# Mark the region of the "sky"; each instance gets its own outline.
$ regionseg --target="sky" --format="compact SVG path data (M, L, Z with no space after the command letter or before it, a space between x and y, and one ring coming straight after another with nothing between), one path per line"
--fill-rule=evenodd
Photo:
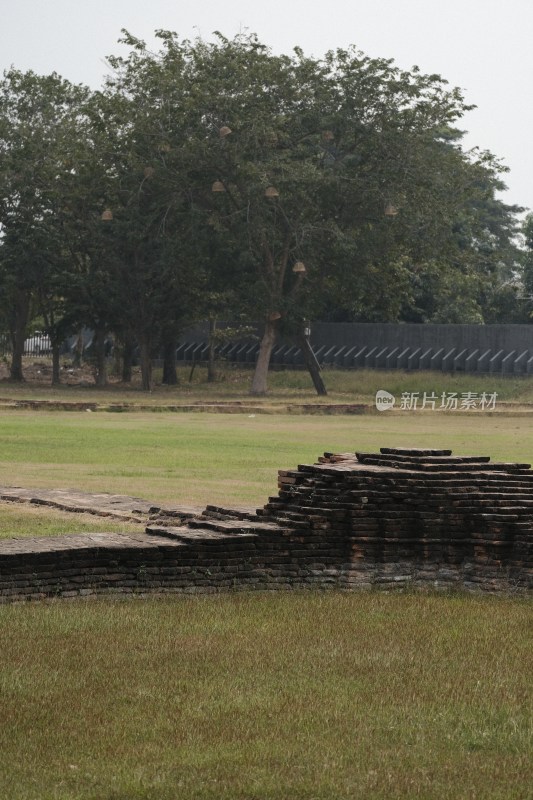
M73 82L98 88L108 70L105 56L127 52L118 42L123 28L153 46L155 29L175 30L181 38L211 38L216 29L230 38L240 31L253 32L276 53L289 52L297 45L307 54L319 57L329 50L353 45L371 57L393 58L404 70L416 65L425 73L436 73L463 89L467 102L478 106L461 120L459 127L468 132L463 144L491 151L511 170L503 178L509 189L500 196L505 202L533 209L533 104L530 91L533 75L533 0L331 0L311 5L310 0L270 0L257 3L249 0L53 0L0 0L0 71L11 67L48 74L54 71Z

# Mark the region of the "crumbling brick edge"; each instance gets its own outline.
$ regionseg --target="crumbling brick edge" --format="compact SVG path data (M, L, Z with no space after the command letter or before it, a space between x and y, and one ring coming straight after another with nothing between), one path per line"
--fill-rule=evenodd
M533 588L533 473L528 464L495 464L487 457L453 457L450 450L382 448L379 453L326 453L315 463L279 472L279 494L256 512L209 506L201 513L161 515L140 534L82 534L44 539L11 539L0 542L0 603L57 598L90 598L102 595L137 596L259 590L459 590L530 595Z

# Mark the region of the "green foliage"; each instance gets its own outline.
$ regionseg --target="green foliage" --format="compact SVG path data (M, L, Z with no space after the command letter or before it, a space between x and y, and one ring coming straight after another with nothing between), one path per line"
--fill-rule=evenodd
M0 211L1 227L0 250L0 313L11 336L13 345L12 377L21 378L20 362L24 338L33 317L41 311L49 320L48 332L55 341L56 333L52 318L62 317L63 307L59 278L71 263L68 250L72 242L62 225L60 210L66 201L64 182L73 169L73 160L83 133L83 105L89 93L84 88L72 85L55 74L45 77L10 69L0 82Z
M523 256L523 306L529 320L533 319L533 214L528 214L523 222L522 233L525 245Z
M463 151L458 123L469 109L460 90L449 87L441 76L401 70L391 60L369 58L353 47L313 59L296 48L291 55L276 55L253 34L240 34L229 40L218 33L214 42L181 40L171 31L158 31L159 52L149 51L144 42L124 31L127 56L108 58L113 71L100 92L74 86L55 75L44 77L10 70L0 86L0 207L3 215L0 248L0 321L21 337L35 312L43 315L53 340L82 325L140 344L144 387L151 388L150 359L161 347L171 350L184 326L200 319L264 320L270 329L264 343L267 351L278 328L298 336L305 319L443 322L519 321L523 312L517 310L512 287L520 285L524 259L516 244L518 210L498 200L504 169L489 152ZM18 322L7 319L17 308Z

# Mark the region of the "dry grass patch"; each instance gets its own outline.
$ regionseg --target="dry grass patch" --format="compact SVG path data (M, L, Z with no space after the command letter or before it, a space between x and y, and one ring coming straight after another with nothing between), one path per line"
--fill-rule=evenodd
M60 603L0 608L2 633L0 710L2 715L0 794L13 800L204 800L322 800L370 797L374 800L465 798L521 800L531 795L533 734L531 605L525 600L490 597L329 593L325 594L243 595L126 602Z
M132 523L86 513L76 513L64 512L47 507L15 503L11 502L0 504L0 539L11 538L53 536L76 533L137 532L144 530L145 525Z
M53 388L50 384L50 371L34 360L26 359L27 384L14 384L3 379L0 363L0 399L23 400L49 400L78 403L84 402L158 406L196 402L238 401L266 405L290 401L317 404L336 402L373 404L377 389L386 389L400 398L401 392L434 392L440 396L442 392L496 392L500 401L525 403L533 403L533 378L529 376L500 375L496 374L443 373L437 371L367 370L361 369L353 370L324 367L323 377L328 390L328 397L318 399L307 370L271 369L269 376L269 392L267 398L250 397L252 369L237 368L225 363L219 364L219 379L213 383L208 383L206 367L198 365L191 378L191 366L178 367L179 385L171 387L160 384L161 370L154 370L155 384L151 393L140 391L140 372L136 369L133 384L111 383L105 388L94 387L91 369L85 367L78 376L64 373L64 385ZM73 384L67 385L67 378Z

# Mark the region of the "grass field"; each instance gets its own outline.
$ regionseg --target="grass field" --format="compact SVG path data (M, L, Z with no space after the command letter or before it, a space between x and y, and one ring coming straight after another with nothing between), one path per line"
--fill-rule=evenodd
M65 603L0 608L2 643L0 651L0 796L14 800L311 800L471 798L521 800L531 797L533 732L531 607L526 601L506 598L417 595L315 593L115 602Z
M0 381L0 400L34 399L79 402L118 403L153 406L194 402L211 402L237 400L266 406L287 401L316 403L320 404L334 402L373 403L377 389L385 389L399 397L402 392L435 392L438 396L445 392L496 392L499 401L526 404L533 404L533 376L517 376L485 375L416 371L346 370L327 368L323 369L323 377L328 390L328 397L318 398L314 390L308 373L303 370L272 370L269 375L269 394L265 397L249 397L252 370L235 369L229 365L220 365L219 380L213 383L207 383L205 367L197 367L190 381L190 367L178 368L179 386L168 387L156 383L153 392L140 391L138 375L132 385L112 384L102 389L89 385L64 385L52 388L48 380L32 383L15 384L5 380ZM157 382L158 376L157 369L154 376Z
M127 414L0 411L0 485L48 488L67 488L128 494L159 502L204 506L208 503L263 506L269 495L277 492L277 470L313 461L324 451L376 450L381 446L416 446L451 447L455 453L489 454L494 460L516 460L529 463L533 455L533 423L528 418L503 415L485 416L473 413L446 415L441 414L353 416L276 415L160 414L135 412ZM52 534L66 532L63 517L54 529L54 515L50 513L44 526L35 525L37 516L27 517L27 508L17 505L18 512L11 509L8 516L0 509L0 536ZM95 532L118 529L104 520L83 520L72 515L72 533L87 529L79 525L85 521Z
M533 617L531 599L423 594L333 593L240 595L119 601L65 601L0 607L0 798L23 800L370 800L467 800L524 800L533 798ZM497 459L532 461L533 437L529 417L465 415L333 416L63 413L0 411L0 484L120 492L173 503L262 504L275 490L277 469L316 459L323 450L368 450L389 445L448 446L458 453L488 454ZM124 524L49 511L18 505L0 505L0 527L4 535L49 535L81 530L124 530Z

